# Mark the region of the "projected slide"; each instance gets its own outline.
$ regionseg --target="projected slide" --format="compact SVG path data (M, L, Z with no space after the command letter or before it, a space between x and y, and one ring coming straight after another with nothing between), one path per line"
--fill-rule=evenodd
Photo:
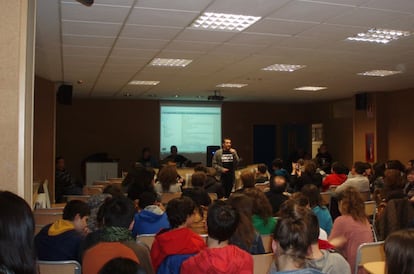
M221 141L221 106L181 106L161 105L161 124L160 134L161 154L169 154L170 146L175 145L178 147L179 153L205 153L207 145L220 145Z

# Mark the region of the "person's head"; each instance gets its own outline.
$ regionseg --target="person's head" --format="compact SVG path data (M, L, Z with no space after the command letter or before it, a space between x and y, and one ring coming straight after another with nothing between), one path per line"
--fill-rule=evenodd
M290 200L292 200L300 206L306 207L310 208L310 205L308 197L303 194L304 193L299 192L295 192L290 196Z
M63 213L62 218L69 221L73 222L74 225L76 230L82 232L85 228L87 225L87 221L90 214L90 209L87 203L84 202L80 200L70 200L66 205L63 210Z
M347 187L346 189L339 193L338 197L339 205L339 209L342 215L348 215L352 217L356 221L363 223L368 222L365 213L365 208L364 201L361 195L357 189L353 187Z
M414 168L414 160L409 160L407 163L407 164L406 168L409 169L410 168Z
M197 187L203 187L207 180L207 176L206 173L199 171L195 172L194 172L191 177L191 182L192 186Z
M232 142L230 138L227 137L223 139L222 142L222 148L225 150L230 150L232 146Z
M199 187L196 187L187 189L184 191L182 195L192 199L196 206L196 207L200 209L201 206L207 207L211 204L211 200L206 191L203 189Z
M151 149L148 147L144 147L142 150L142 158L145 159L145 160L150 158L151 156Z
M400 171L395 169L386 169L384 173L384 189L387 191L391 191L401 189L403 189L405 184L405 181L404 181Z
M208 173L208 170L206 166L200 164L194 167L194 172L202 172L206 174Z
M266 164L258 164L257 169L257 170L261 175L265 175L267 171L267 167Z
M57 158L56 156L55 163L55 168L58 170L64 170L65 168L65 161L63 157L59 156Z
M386 169L395 169L401 171L399 172L404 172L405 170L405 166L400 162L402 161L396 160L391 160L387 161L385 165L386 165Z
M129 199L134 200L138 199L140 194L146 191L153 189L154 175L155 175L154 169L150 168L139 166L141 167L136 167L129 171L127 175L122 184L128 187L127 191Z
M279 211L277 214L278 217L283 218L287 218L291 216L296 216L296 212L297 212L296 208L299 207L306 208L310 209L307 203L307 199L302 195L304 194L299 193L302 198L303 196L303 199L297 199L291 198L282 203L280 207Z
M397 231L392 233L386 238L384 247L385 251L385 258L386 264L387 274L411 274L413 270L414 266L414 229L409 229Z
M148 206L157 204L157 194L154 192L147 191L143 193L139 196L139 198L138 205L140 209L143 209Z
M187 226L191 225L195 209L195 204L191 198L185 197L179 197L181 198L176 198L169 201L167 205L166 211L169 222L172 229L177 228L183 226Z
M127 258L119 257L111 260L106 263L101 269L98 273L99 274L111 274L115 273L120 274L146 274L146 272L144 268L134 260Z
M279 158L275 159L272 162L272 169L275 170L279 170L283 168L283 160Z
M309 202L310 207L313 208L317 206L321 206L322 204L322 197L321 197L319 188L312 184L307 184L302 187L301 191L304 196L306 196Z
M376 177L382 177L384 176L385 168L385 163L380 163L378 162L373 165L373 167L374 173Z
M207 221L208 232L208 236L212 238L221 242L229 240L236 230L238 226L240 217L238 212L234 208L227 204L223 201L218 200L211 205L208 210Z
M178 151L177 146L174 145L170 147L170 153L173 155L177 155Z
M332 173L339 174L343 174L347 175L349 171L347 167L343 164L339 162L334 162L331 167L332 171Z
M126 228L130 229L135 213L135 208L134 204L131 200L126 197L121 196L112 198L106 200L99 210L98 215L102 217L102 222L105 227L119 227Z
M235 193L230 196L228 200L228 204L232 206L239 213L240 217L239 224L234 235L238 239L243 242L244 245L249 248L251 247L255 233L255 229L252 223L252 218L253 200L245 194Z
M163 191L168 192L171 185L176 184L177 182L178 173L177 172L176 166L168 165L166 166L164 166L160 171L158 175L158 179L162 186Z
M305 160L304 167L304 172L310 174L314 174L316 172L317 166L315 162L311 160Z
M277 223L273 235L275 243L274 245L276 258L276 264L279 271L299 269L304 268L306 256L312 243L311 238L311 233L310 229L302 216L296 218L291 216L286 218L280 218ZM293 267L287 268L283 261L290 261Z
M36 263L34 247L34 218L30 206L20 197L8 191L0 191L0 264L16 274L32 274L36 273Z
M364 175L364 174L366 170L366 164L363 162L358 161L354 163L353 168L353 169L355 173L360 175Z
M287 186L286 179L284 176L272 176L270 179L270 187L271 191L278 193L282 193L286 191Z
M255 186L255 176L253 172L249 171L246 170L241 173L240 178L243 185L243 188L251 188Z
M104 195L105 194L109 194L113 197L122 196L124 195L122 190L120 186L113 184L109 184L111 185L107 185L103 190Z
M407 175L407 181L410 183L414 183L414 167L412 168L407 169L406 173Z
M328 152L328 149L326 144L321 144L319 148L319 153L322 153L323 154Z
M268 199L264 193L264 192L257 188L247 188L249 189L245 189L243 193L252 199L253 201L252 214L257 215L262 219L263 219L265 224L267 224L270 217L272 217L272 207Z

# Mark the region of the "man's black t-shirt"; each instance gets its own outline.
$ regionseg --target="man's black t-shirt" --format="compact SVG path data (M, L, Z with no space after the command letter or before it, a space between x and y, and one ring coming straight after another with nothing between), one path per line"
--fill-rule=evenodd
M228 150L223 150L223 153L221 159L223 168L225 168L229 169L229 172L233 172L234 170L234 166L233 161L234 163L233 154Z

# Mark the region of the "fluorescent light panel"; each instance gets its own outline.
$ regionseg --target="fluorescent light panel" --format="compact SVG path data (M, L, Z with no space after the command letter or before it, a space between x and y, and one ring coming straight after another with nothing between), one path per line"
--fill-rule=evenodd
M411 32L407 31L398 30L384 29L380 29L374 28L369 30L365 33L359 33L355 36L352 37L348 37L346 40L367 42L380 43L386 44L394 40L396 40L400 38L409 36Z
M152 81L138 80L134 80L127 83L130 85L156 85L160 83L160 81Z
M302 68L306 67L305 65L301 65L283 64L274 64L267 67L261 69L263 70L266 71L277 71L288 72L292 72Z
M191 27L204 29L208 30L225 31L242 31L261 19L261 17L244 15L229 14L223 13L205 12L196 19L191 26Z
M380 70L371 70L373 71L369 71L358 73L358 75L365 76L370 76L383 77L392 75L402 73L402 71L398 71Z
M159 58L155 58L151 61L150 65L153 66L158 66L177 67L184 67L191 63L194 60L186 59L177 59Z
M247 84L233 83L223 83L218 85L215 87L230 88L241 88L247 86Z
M323 90L328 88L326 87L310 86L303 86L301 87L296 88L293 90L304 91L318 91Z

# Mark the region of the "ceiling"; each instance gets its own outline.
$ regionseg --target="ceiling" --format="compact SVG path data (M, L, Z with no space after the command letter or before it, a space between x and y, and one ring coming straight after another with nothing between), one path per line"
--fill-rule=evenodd
M348 37L372 28L383 28L404 30L414 32L414 0L173 0L96 0L90 8L72 0L37 0L36 57L36 74L52 81L73 84L73 96L86 98L178 99L191 100L206 100L216 89L229 101L290 101L307 102L347 98L358 92L389 91L414 87L414 35L386 44L365 43L344 40ZM206 11L261 16L260 20L242 32L197 30L189 26L202 13ZM194 60L191 64L183 68L152 67L148 65L153 58L184 58ZM260 69L276 63L307 65L303 69L293 72L273 72ZM385 77L369 77L357 75L357 73L376 69L403 70L401 74ZM155 86L133 86L127 84L132 80L156 80L161 82ZM297 91L293 89L301 86L327 86L326 90L315 92ZM216 88L220 83L243 83L248 85L242 88Z

